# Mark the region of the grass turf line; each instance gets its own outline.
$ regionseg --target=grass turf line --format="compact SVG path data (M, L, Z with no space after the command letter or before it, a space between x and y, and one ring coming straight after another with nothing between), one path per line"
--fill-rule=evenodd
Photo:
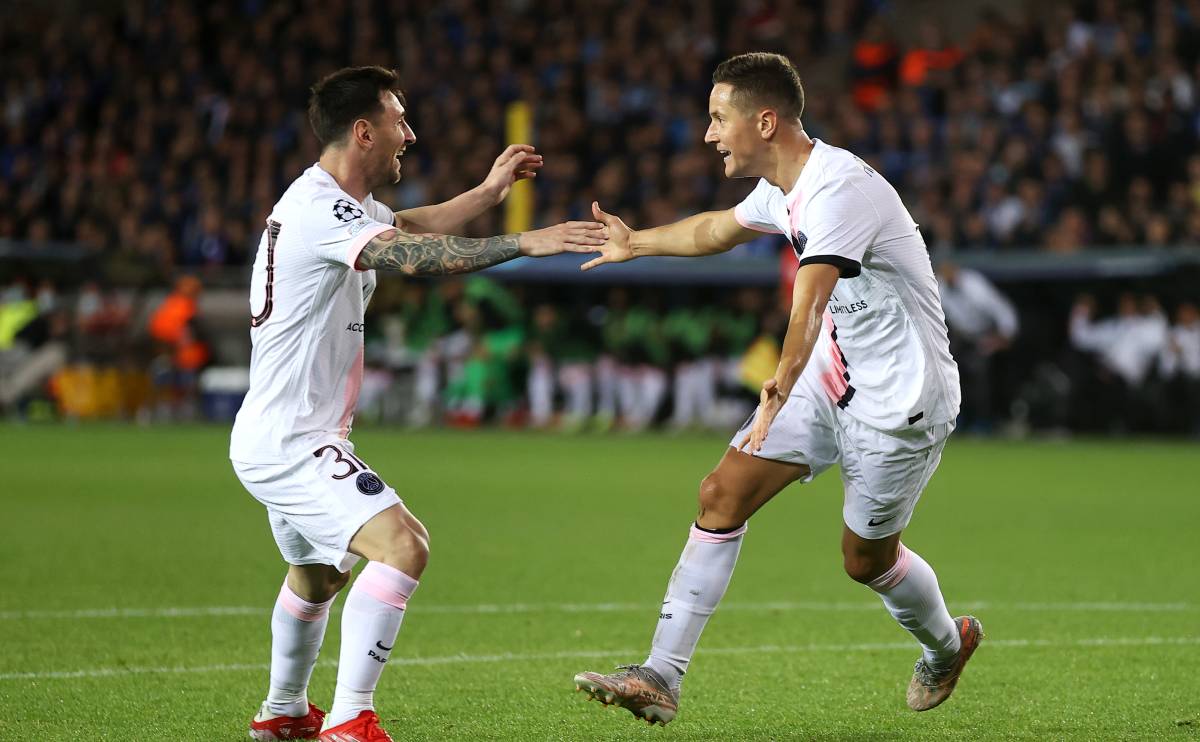
M829 652L746 652L740 646L894 645L907 639L883 611L731 610L714 616L688 678L678 719L666 728L645 729L624 712L606 712L570 693L573 672L642 659L642 654L580 660L568 655L616 647L645 648L654 625L653 610L685 539L698 483L725 447L723 437L568 437L500 433L409 433L367 429L356 435L357 453L391 483L432 532L433 557L399 640L398 658L502 654L552 656L530 661L397 665L386 672L377 699L396 739L797 739L1064 738L1193 739L1200 728L1200 655L1194 645L1090 646L1054 642L1093 637L1193 637L1200 633L1195 590L1200 578L1193 527L1200 519L1200 460L1193 445L1144 442L1009 443L953 440L904 540L935 566L951 607L976 599L996 604L979 612L995 648L984 644L948 705L922 716L906 711L902 695L917 648ZM226 461L227 431L219 427L0 427L0 502L6 516L0 563L8 566L0 611L263 605L263 615L107 618L9 618L0 625L0 674L104 668L263 664L269 659L267 613L283 572L261 508L241 489ZM239 671L0 681L0 739L244 739L246 723L265 690L265 671ZM873 597L840 571L840 485L834 471L810 485L791 487L753 521L727 600L733 605L777 602L862 604ZM474 613L420 612L420 605L644 603L647 611ZM328 706L339 634L332 626L312 685L313 701ZM1055 603L1186 604L1181 610L1055 610ZM1022 603L1051 604L1039 610L1019 610ZM1035 646L1002 647L1022 639Z

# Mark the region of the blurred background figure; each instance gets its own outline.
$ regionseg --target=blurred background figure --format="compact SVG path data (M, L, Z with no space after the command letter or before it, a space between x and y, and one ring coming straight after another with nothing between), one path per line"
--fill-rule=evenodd
M1176 311L1174 325L1170 328L1161 367L1167 386L1168 409L1175 430L1200 437L1200 311L1194 303L1187 302L1179 305Z
M1129 291L1118 296L1116 316L1096 320L1096 301L1088 295L1078 298L1070 314L1070 342L1075 349L1090 354L1094 360L1088 373L1080 379L1076 408L1090 424L1099 423L1108 429L1139 431L1150 430L1161 417L1161 388L1156 382L1157 364L1167 346L1167 319L1156 299L1149 296L1138 297Z
M972 432L989 432L996 422L997 379L1004 373L1003 355L1011 348L1019 329L1018 315L1011 302L983 275L977 271L959 266L951 260L944 259L938 262L936 274L951 341L951 351L959 366L962 389L962 406L959 421L960 428Z
M193 420L197 413L197 382L200 371L209 363L210 349L199 328L198 303L202 289L201 281L191 276L184 276L177 280L174 289L151 314L147 330L156 347L152 365L156 402L155 415L161 419L176 420Z
M71 336L70 317L59 301L54 285L48 279L40 282L34 295L30 296L27 284L17 279L0 293L0 412L25 416L27 403L40 392L48 380L67 362Z

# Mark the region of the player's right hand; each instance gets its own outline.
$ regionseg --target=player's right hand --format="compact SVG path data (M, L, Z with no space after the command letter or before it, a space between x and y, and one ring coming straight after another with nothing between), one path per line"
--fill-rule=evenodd
M618 217L601 210L597 202L593 202L592 208L595 219L606 227L608 238L604 243L591 252L600 252L600 256L583 264L580 269L586 271L601 264L625 262L635 257L630 244L631 229Z
M605 243L606 230L603 224L597 222L581 221L569 221L538 230L521 233L518 238L519 251L523 256L542 257L565 252L591 253Z

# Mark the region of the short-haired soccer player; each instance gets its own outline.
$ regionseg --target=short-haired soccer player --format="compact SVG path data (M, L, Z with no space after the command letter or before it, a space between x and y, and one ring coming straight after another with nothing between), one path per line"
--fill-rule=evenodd
M348 437L363 374L364 310L376 286L375 268L415 275L440 275L478 270L523 255L542 256L602 244L603 226L592 222L569 222L540 230L479 239L450 236L470 220L504 199L514 182L534 176L543 161L529 145L511 145L497 159L481 185L445 203L395 213L373 199L371 190L399 181L403 153L414 141L395 73L379 67L342 68L312 87L308 116L321 148L320 159L292 183L269 215L254 266L250 292L252 356L250 388L233 427L229 455L240 481L267 509L274 537L289 568L272 617L272 656L268 696L250 727L250 737L261 740L318 738L332 742L378 742L389 739L373 709L373 693L395 642L406 606L425 567L429 549L427 531L372 468L359 457ZM350 590L341 618L342 640L334 702L328 716L307 701L307 685L325 633L331 603L359 558L369 560Z
M584 269L647 255L699 256L725 251L764 232L783 234L799 258L789 323L778 368L762 387L759 407L700 486L699 513L668 587L648 659L609 675L587 672L575 676L577 686L605 703L617 703L647 721L665 723L676 715L681 682L705 624L726 591L750 516L793 481L807 482L835 463L840 463L844 487L842 550L847 575L878 593L889 612L922 646L907 693L907 704L917 712L935 707L948 697L983 634L978 619L949 616L933 568L900 540L920 495L936 468L960 406L959 381L931 263L917 227L894 190L883 177L850 152L808 137L801 123L804 96L798 72L785 56L755 52L734 57L716 67L709 102L711 122L704 138L723 156L726 177L759 177L755 190L732 210L703 213L664 227L635 231L594 204L595 217L607 225L610 237Z

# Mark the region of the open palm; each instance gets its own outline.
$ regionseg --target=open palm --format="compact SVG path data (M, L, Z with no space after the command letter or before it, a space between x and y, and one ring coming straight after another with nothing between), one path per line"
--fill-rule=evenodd
M593 202L592 207L594 218L605 226L607 233L607 241L593 250L601 255L596 258L583 264L581 270L589 270L602 264L624 262L636 257L633 253L630 241L632 230L618 217L601 210L597 202Z

